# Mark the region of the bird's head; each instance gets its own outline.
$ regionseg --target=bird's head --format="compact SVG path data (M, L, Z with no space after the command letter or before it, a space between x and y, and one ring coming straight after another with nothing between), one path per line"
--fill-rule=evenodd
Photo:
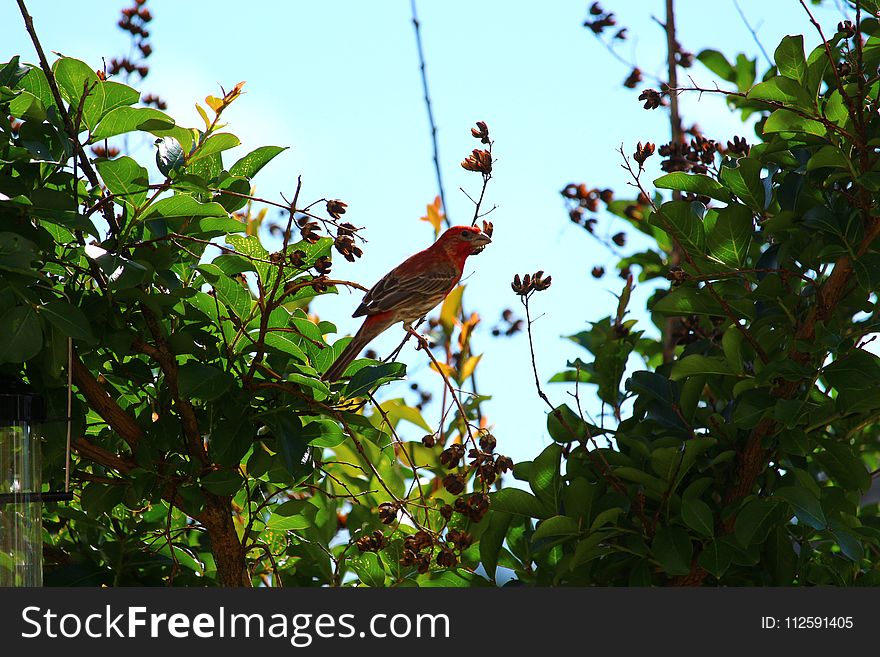
M479 228L475 226L454 226L445 231L436 242L444 249L458 256L463 257L480 253L487 245L491 243L491 239Z

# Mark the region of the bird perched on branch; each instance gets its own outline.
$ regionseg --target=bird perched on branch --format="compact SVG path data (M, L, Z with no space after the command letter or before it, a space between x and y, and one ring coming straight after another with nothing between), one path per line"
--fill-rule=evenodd
M352 340L321 378L333 382L342 376L349 365L369 342L395 323L401 322L410 330L412 323L424 316L442 301L454 288L461 278L466 259L471 255L479 253L491 242L490 238L477 227L469 226L455 226L445 231L431 246L407 259L379 280L366 294L361 304L354 313L352 317L367 316Z

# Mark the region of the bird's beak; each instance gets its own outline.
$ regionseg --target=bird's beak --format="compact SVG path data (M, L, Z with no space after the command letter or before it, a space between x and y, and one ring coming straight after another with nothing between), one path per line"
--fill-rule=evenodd
M491 243L491 239L483 233L478 233L480 234L475 235L472 242L473 246L472 250L472 254L478 254L482 252L487 245Z
M472 254L478 254L482 252L487 245L491 243L491 239L487 235L483 233L479 233L474 236L472 243Z

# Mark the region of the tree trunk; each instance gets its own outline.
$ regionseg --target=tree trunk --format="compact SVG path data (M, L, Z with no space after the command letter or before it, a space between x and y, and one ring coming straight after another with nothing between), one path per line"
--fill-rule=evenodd
M207 530L217 570L217 578L222 587L251 587L252 583L247 568L244 548L238 536L233 520L231 504L229 498L206 494L206 502L204 510L198 517Z

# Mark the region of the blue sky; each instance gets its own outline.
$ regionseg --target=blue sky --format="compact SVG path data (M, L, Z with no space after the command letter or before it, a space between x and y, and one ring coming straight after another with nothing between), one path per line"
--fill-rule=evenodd
M589 274L594 264L612 269L615 258L567 217L558 191L570 181L630 194L617 150L622 143L629 154L637 141L668 141L667 115L643 110L635 92L620 86L629 69L613 59L582 24L590 2L560 0L556 2L421 0L418 6L450 217L457 223L469 223L474 209L459 187L478 194L480 176L463 170L458 164L477 144L468 131L477 119L489 123L497 161L484 208L494 205L495 243L468 264L465 304L484 318L474 339L474 351L485 353L478 373L480 391L494 397L485 407L503 452L518 460L533 458L549 440L545 430L546 408L535 393L526 337L492 338L490 332L504 308L522 311L508 284L514 274L544 269L553 276L553 287L534 298L536 350L540 376L545 381L573 357L586 355L564 337L613 312L622 282L613 273L598 281ZM157 93L169 102L168 113L185 126L201 125L193 104L244 79L246 93L224 116L241 140L240 154L269 143L291 147L257 176L257 194L271 198L292 194L298 174L303 176L302 199L339 198L350 204L347 219L366 228L365 257L354 264L336 258L333 275L370 284L411 253L430 244L431 228L419 219L437 192L409 0L260 3L151 0L151 71L140 90ZM94 67L129 50L127 35L114 27L123 3L92 0L65 3L49 0L27 1L45 49L82 59ZM757 58L759 75L768 66L731 0L677 0L678 41L691 53L713 47L732 57L740 51ZM664 1L604 1L631 37L618 50L648 73L663 77L665 35L651 16L663 19ZM740 5L770 56L782 35L805 33L808 51L819 42L797 0L740 0ZM752 138L752 131L726 110L721 97L690 95L681 100L685 125L697 122L707 136L723 141L737 134ZM0 5L0 62L20 53L25 62L37 60L14 2ZM343 291L338 297L320 299L313 309L348 334L358 326L350 316L360 297ZM439 401L439 379L427 370L425 356L408 348L400 356ZM831 33L842 16L835 1L814 11ZM627 250L641 244L621 220L602 218L598 230L609 235L623 229L632 238ZM379 352L387 355L402 335L394 328L376 342ZM697 62L688 72L699 84L712 85L712 75ZM544 386L554 403L569 400L562 385ZM639 286L631 308L643 308L651 286ZM580 393L587 411L598 411L590 385ZM437 400L425 409L426 421L436 425L441 411ZM405 383L385 392L385 396L410 395ZM659 176L656 156L648 169L645 181ZM636 312L641 328L650 328L646 317ZM414 428L407 437L418 439L423 431Z

